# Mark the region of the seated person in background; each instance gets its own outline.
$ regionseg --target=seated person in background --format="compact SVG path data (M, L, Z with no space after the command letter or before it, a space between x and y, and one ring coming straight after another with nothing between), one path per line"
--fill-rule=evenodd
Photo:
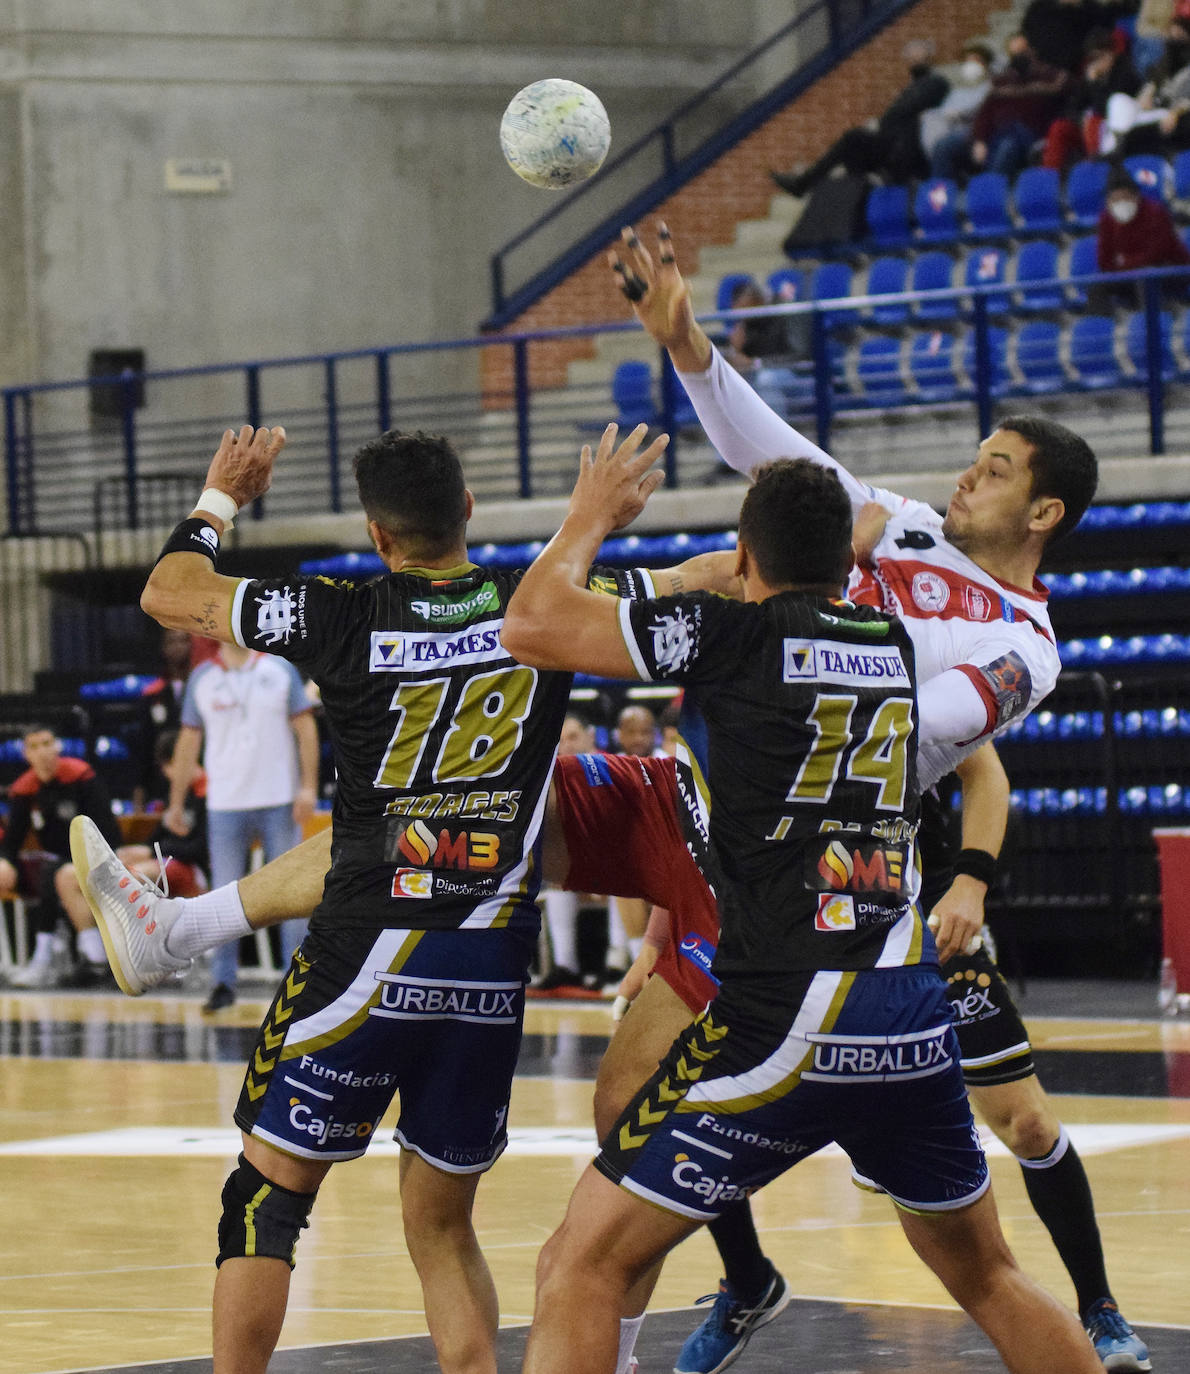
M1111 30L1119 23L1137 14L1140 8L1140 0L1031 0L1021 20L1021 31L1040 60L1073 73L1081 69L1086 41L1091 33L1099 29Z
M208 890L209 861L205 808L206 780L201 770L192 780L184 812L189 831L180 835L163 817L143 843L122 845L117 851L120 860L132 870L176 897L195 897ZM68 865L62 876L64 906L75 931L79 957L75 967L59 980L59 987L115 986L97 923L81 891L73 865ZM168 785L173 776L172 756L178 732L172 731L159 735L154 748L156 762Z
M924 113L920 124L922 145L930 164L931 177L958 180L966 176L970 169L971 130L976 112L989 92L995 57L992 47L985 40L973 39L963 45L959 84L955 85L940 106Z
M75 815L88 815L111 845L119 844L120 836L107 791L91 766L83 760L62 757L62 742L50 727L34 723L23 733L23 749L29 768L16 779L9 791L10 808L8 823L0 845L0 893L11 896L19 891L37 901L30 914L35 946L29 962L11 976L11 985L20 988L45 988L58 984L67 947L56 928L63 914L93 924L89 908L80 891L69 856L69 824ZM21 856L21 851L31 834L40 853L33 864Z
M928 165L921 144L920 115L941 104L951 90L949 81L932 67L934 46L931 40L913 40L906 44L903 56L909 67L910 81L878 119L867 126L847 130L817 161L799 174L769 173L777 186L795 197L802 197L838 167L857 175L878 173L890 184L905 184L928 174Z
M730 325L723 352L728 361L739 371L746 374L772 358L790 359L795 356L808 357L812 351L809 314L789 317L773 316L734 321ZM772 303L765 292L755 280L750 278L735 287L731 294L730 309L741 310L758 308Z
M993 76L989 92L976 114L972 130L971 161L978 170L996 171L1011 177L1027 165L1033 145L1044 138L1051 123L1061 110L1071 79L1068 71L1039 60L1022 33L1010 37L1007 47L1009 58L1007 69Z
M1125 168L1115 168L1109 178L1105 203L1097 225L1097 265L1100 272L1120 272L1167 266L1190 265L1190 252L1181 238L1166 207L1142 193ZM1092 310L1109 311L1116 302L1134 308L1144 304L1140 284L1136 282L1099 283L1092 287L1089 296ZM1172 278L1163 284L1163 293L1170 297L1185 299L1188 278Z
M1042 162L1044 166L1061 171L1070 163L1082 157L1098 158L1109 100L1116 95L1135 97L1140 90L1141 80L1129 52L1119 48L1110 30L1098 29L1087 38L1082 73L1072 82L1064 111L1049 127Z
M1180 5L1167 26L1164 50L1135 99L1125 92L1112 95L1107 104L1107 134L1102 144L1103 151L1129 156L1148 154L1166 155L1190 146L1190 54L1190 3Z

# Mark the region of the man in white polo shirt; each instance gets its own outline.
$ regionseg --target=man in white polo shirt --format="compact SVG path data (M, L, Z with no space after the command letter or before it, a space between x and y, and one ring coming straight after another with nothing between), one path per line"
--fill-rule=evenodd
M209 842L213 884L234 881L246 872L250 846L259 840L267 862L297 844L302 838L301 827L315 804L318 766L317 730L299 672L285 660L224 643L216 657L195 668L186 686L166 820L172 829L185 834L184 800L205 745ZM211 964L211 991L203 1010L215 1013L235 1001L238 943L234 939L215 950ZM306 922L294 920L281 925L281 952L286 964L305 934Z

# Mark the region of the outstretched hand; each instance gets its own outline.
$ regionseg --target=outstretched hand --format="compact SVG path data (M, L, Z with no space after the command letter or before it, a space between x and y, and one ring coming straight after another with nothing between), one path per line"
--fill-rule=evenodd
M254 429L244 425L237 434L230 429L226 430L208 469L204 488L214 488L227 494L242 508L269 490L274 463L286 442L286 433L282 427Z
M688 284L677 267L672 236L664 223L658 225L658 260L656 264L632 227L622 229L620 246L607 256L621 291L629 300L640 323L660 346L673 350L693 350L701 360L697 367L704 368L711 358L709 342L694 317Z
M640 424L617 446L618 426L613 423L608 425L594 454L590 445L584 445L581 452L579 475L572 493L569 510L570 515L601 528L605 534L629 524L640 514L652 493L663 480L664 474L660 469L649 470L664 451L669 441L669 435L662 434L642 451L640 447L647 433L647 425Z

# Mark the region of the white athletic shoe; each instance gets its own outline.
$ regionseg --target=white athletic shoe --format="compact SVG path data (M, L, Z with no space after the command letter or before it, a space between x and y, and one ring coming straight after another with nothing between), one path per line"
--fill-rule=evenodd
M52 988L58 986L59 976L56 959L51 957L40 959L31 959L24 965L13 972L8 981L13 988L29 990Z
M129 996L137 996L189 970L193 960L170 955L165 946L166 936L181 907L178 899L169 899L167 886L158 887L124 866L92 820L80 815L72 819L70 831L71 853L83 893L96 920L108 960L120 988Z

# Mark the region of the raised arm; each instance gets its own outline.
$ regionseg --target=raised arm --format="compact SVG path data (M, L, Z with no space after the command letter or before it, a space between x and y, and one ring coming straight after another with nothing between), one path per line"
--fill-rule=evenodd
M164 627L182 629L234 644L231 610L235 593L241 580L216 573L214 560L220 538L240 507L262 495L269 487L273 465L285 442L285 431L281 427L256 429L246 426L237 434L227 429L209 467L204 490L192 514L172 534L141 595L141 608Z
M525 573L506 609L501 638L509 654L528 666L632 679L639 677L620 629L620 600L587 589L588 571L604 538L636 517L662 478L661 471L648 471L669 442L664 435L640 452L647 426L640 425L616 448L617 425L607 427L594 456L589 445L582 447L580 471L562 527Z
M782 458L805 457L835 470L856 507L885 495L856 480L828 454L783 420L718 352L694 316L688 286L676 264L672 237L665 225L660 225L657 263L632 228L624 229L621 249L608 257L622 292L628 298L640 323L658 344L667 349L709 440L730 467L748 476L760 464Z

